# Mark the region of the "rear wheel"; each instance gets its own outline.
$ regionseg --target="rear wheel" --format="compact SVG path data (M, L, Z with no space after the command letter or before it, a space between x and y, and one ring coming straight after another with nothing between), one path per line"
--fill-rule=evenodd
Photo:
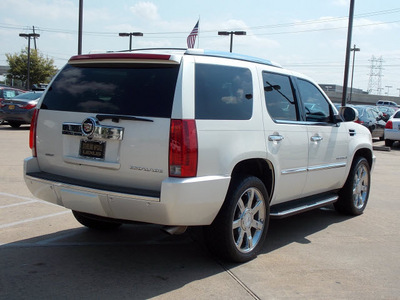
M122 224L118 222L109 221L98 218L96 218L96 216L90 214L78 212L76 211L72 211L74 216L78 222L87 227L92 229L101 230L106 230L115 229L121 226Z
M263 246L269 222L269 199L268 194L264 185L260 179L252 177L243 177L233 181L230 187L223 206L213 223L209 226L205 227L205 239L210 250L221 258L236 262L245 262L255 258Z
M370 188L370 167L368 161L363 157L356 157L352 165L352 168L350 172L347 180L344 186L339 193L339 199L334 205L337 211L348 214L354 215L358 215L362 214L367 204Z
M393 140L385 139L385 146L391 147L393 145L394 141Z
M13 128L18 128L22 125L20 124L22 123L13 121L8 121L8 124Z

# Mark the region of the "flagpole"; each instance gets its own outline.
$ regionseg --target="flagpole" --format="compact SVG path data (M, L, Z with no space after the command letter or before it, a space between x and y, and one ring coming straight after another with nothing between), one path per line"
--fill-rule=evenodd
M198 22L199 26L198 24L198 42L197 47L199 50L200 46L200 16L199 14Z

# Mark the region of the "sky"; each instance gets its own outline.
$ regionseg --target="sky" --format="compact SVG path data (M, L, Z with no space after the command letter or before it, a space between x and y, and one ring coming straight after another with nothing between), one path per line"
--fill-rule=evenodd
M143 32L143 37L132 37L133 48L166 47L187 47L186 38L198 20L200 25L195 47L229 52L230 36L218 36L218 31L246 31L247 36L233 36L233 52L264 58L278 63L284 67L307 75L321 84L332 84L343 85L350 0L282 0L278 1L264 0L204 0L200 1L178 0L150 0L146 1L126 0L83 0L83 30L82 53L125 50L129 48L129 37L120 37L119 32ZM372 94L400 96L400 45L399 41L400 23L400 2L396 0L355 0L353 30L351 44L361 49L355 55L353 87L367 91L370 87ZM28 44L27 40L19 36L20 33L32 33L33 27L40 36L36 41L37 49L46 57L54 59L54 64L60 69L78 50L78 22L79 0L0 0L0 65L7 65L6 54L20 53ZM349 87L351 79L352 53L350 62Z

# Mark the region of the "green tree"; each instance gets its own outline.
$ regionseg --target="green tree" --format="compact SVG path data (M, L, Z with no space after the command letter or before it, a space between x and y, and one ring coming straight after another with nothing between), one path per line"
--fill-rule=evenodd
M54 64L54 60L44 56L37 50L31 49L30 58L30 85L42 83L48 83L51 79L56 73L57 69ZM9 69L7 77L10 79L12 78L26 82L27 78L28 49L26 48L20 52L22 53L9 54L8 52L6 55L7 61L9 65Z

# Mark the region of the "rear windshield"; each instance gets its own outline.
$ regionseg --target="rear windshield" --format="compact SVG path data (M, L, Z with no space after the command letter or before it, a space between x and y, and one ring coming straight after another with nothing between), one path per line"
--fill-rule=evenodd
M157 64L135 65L130 64L126 66L116 65L67 65L60 73L49 88L40 109L81 112L156 117L171 117L174 93L179 69L179 65L161 65Z

